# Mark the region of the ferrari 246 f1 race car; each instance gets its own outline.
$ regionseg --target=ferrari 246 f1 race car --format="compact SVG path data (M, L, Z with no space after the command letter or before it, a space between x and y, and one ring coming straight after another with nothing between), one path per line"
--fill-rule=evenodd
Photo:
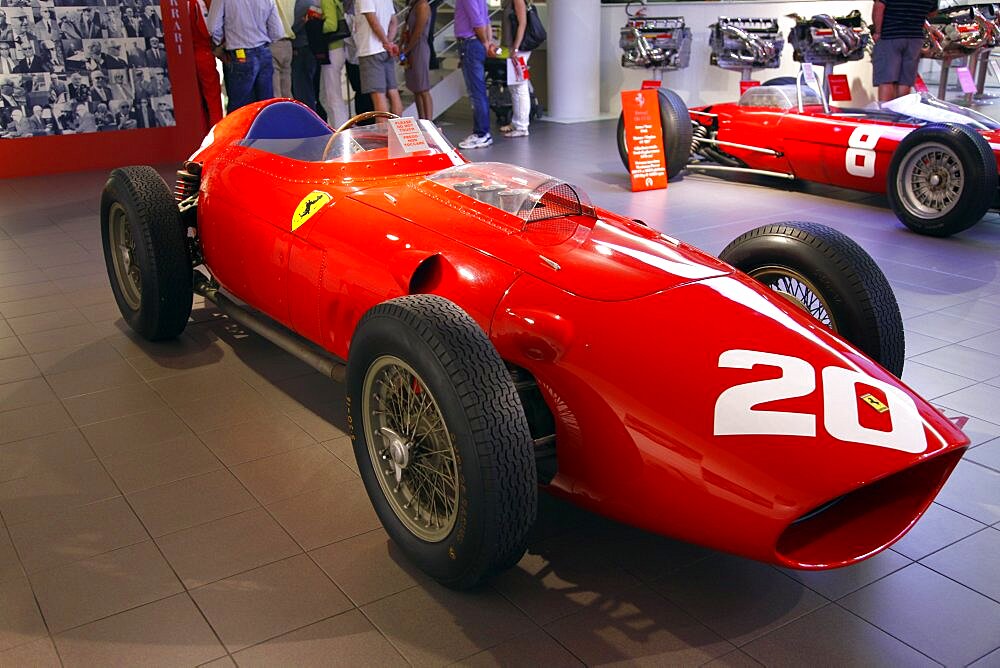
M629 218L595 207L579 189L557 178L502 163L468 163L430 122L394 118L375 126L330 128L304 105L273 99L243 108L221 120L178 175L175 194L149 166L113 170L102 195L102 228L109 279L124 320L150 341L176 337L188 324L193 292L203 295L228 316L346 384L347 419L362 479L385 530L418 566L448 587L468 587L519 561L536 514L538 487L623 523L795 569L821 569L852 564L881 550L904 534L927 508L968 445L952 423L898 380L904 357L899 309L884 276L861 248L835 230L813 224L776 224L750 231L732 243L719 260Z
M911 231L934 236L949 236L973 226L997 203L1000 124L983 114L917 92L882 105L880 109L856 109L829 107L812 88L796 83L795 77L782 77L747 90L738 101L688 109L677 94L665 88L658 89L669 177L686 169L710 172L746 172L787 179L801 179L876 193L886 193L894 213ZM624 164L628 167L624 122L619 119L618 146Z

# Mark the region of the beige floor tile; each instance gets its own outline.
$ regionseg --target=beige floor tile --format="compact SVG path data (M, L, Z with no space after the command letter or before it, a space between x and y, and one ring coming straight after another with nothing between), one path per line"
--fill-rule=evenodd
M156 392L161 395L167 404L173 406L197 399L212 398L233 393L247 386L229 364L215 364L207 367L152 380L148 383Z
M257 503L232 474L226 470L220 470L129 494L129 501L152 536L157 537L257 507Z
M164 554L185 585L191 589L300 553L301 549L287 534L261 507L160 537L156 541Z
M13 331L4 319L0 318L0 338L5 338L13 336Z
M645 588L638 588L625 592L616 592L607 601L603 598L575 615L561 619L547 626L546 630L562 645L588 665L618 662L626 663L639 662L646 665L693 666L701 665L734 649L732 645L673 604Z
M33 283L29 285L7 286L0 286L0 303L4 303L39 297L63 294L60 288L51 281L47 280L42 282Z
M227 655L218 659L202 664L198 668L237 668L237 665L231 657Z
M90 369L119 361L123 359L118 351L103 340L89 344L41 353L32 353L32 358L43 374L49 375L84 369Z
M472 668L481 668L505 666L544 666L548 668L571 668L585 665L542 630L535 630L524 635L513 638L460 661L457 665Z
M8 359L14 357L26 356L27 352L17 338L13 336L9 336L5 338L0 338L0 359Z
M46 379L59 397L66 398L126 386L132 386L145 382L124 359L120 359L86 369L79 369L46 375Z
M80 425L85 425L158 409L164 406L161 398L146 385L136 385L129 387L122 387L95 392L66 399L64 403L72 418Z
M191 595L230 651L235 651L345 611L352 607L349 601L307 556L301 555L272 564L193 590Z
M21 299L0 304L0 314L5 318L14 318L59 310L69 308L70 304L62 293L44 296Z
M266 402L262 396L248 385L241 381L241 386L234 388L230 393L216 396L210 402L203 399L180 402L174 406L174 410L195 432L200 433L215 429L239 424L254 420L266 421L279 415L275 409Z
M87 305L80 306L79 310L89 322L96 323L112 322L124 324L121 320L122 316L120 309L115 302L108 301Z
M131 415L85 426L82 431L98 456L104 458L132 453L138 444L149 446L169 440L191 436L192 432L169 408L162 409Z
M138 442L133 450L101 459L103 463L123 493L129 493L217 470L223 467L221 462L195 435L188 435L177 439L151 444Z
M186 594L181 594L132 609L55 636L65 666L171 666L184 667L195 666L225 655L225 651L202 616Z
M58 399L44 379L39 377L24 380L0 384L0 410L8 411L50 403Z
M15 317L7 317L7 322L18 336L57 329L87 323L86 318L76 308L68 308L59 310Z
M107 270L102 258L102 262L88 261L42 268L49 280L55 280L85 276L107 276Z
M0 483L0 510L9 526L17 523L46 519L50 514L121 495L112 480L97 459L51 468L39 474Z
M61 668L62 664L50 638L45 638L17 646L0 653L0 668Z
M123 547L147 541L149 536L123 498L118 497L47 515L46 519L12 525L9 531L26 570L33 573L85 559Z
M310 550L376 529L381 525L359 478L342 482L335 488L323 488L269 505L268 509L272 514L304 549Z
M317 441L326 441L343 437L348 435L345 416L339 415L331 419L305 408L296 410L289 410L285 413L298 425Z
M57 633L184 591L182 586L151 540L67 565L31 575L33 587L51 632Z
M412 664L419 666L444 664L470 656L484 649L523 634L536 627L527 617L493 590L488 589L472 592L455 592L434 584L426 587L415 587L363 607L362 611Z
M0 357L0 384L30 379L40 375L40 372L30 357L25 355L10 357Z
M433 582L415 567L382 529L373 531L328 545L310 552L310 556L351 599L358 607L420 584L427 585Z
M267 504L324 487L334 487L340 482L357 478L356 474L331 453L316 443L297 449L234 466L231 470L261 503Z
M278 414L271 414L259 417L248 413L247 421L201 432L200 437L226 465L230 466L309 445L315 442L312 438L285 416Z
M59 468L95 458L95 454L80 431L76 428L0 445L0 482L43 473L54 468Z
M69 348L84 346L97 342L105 336L94 324L86 323L62 328L22 335L20 339L28 351L33 354Z
M41 405L9 411L0 412L0 443L12 442L67 429L75 426L60 402L54 402Z
M24 573L18 556L15 550L6 528L0 525L0 583L4 582L11 579L24 577Z
M46 637L46 628L27 579L18 577L0 583L0 644L1 651Z
M204 369L217 365L225 365L230 361L224 349L211 342L193 340L187 332L175 341L158 343L138 342L127 336L114 342L142 376L148 380L153 380Z
M235 657L241 668L274 666L323 667L334 664L348 666L407 666L406 661L360 612L353 610L305 627L236 653Z
M357 460L354 453L353 443L350 436L344 436L323 442L320 444L337 457L344 464L358 475L360 475L357 464Z
M20 287L24 285L42 282L47 282L48 280L44 273L38 269L30 269L26 270L18 271L8 273L0 274L0 288Z

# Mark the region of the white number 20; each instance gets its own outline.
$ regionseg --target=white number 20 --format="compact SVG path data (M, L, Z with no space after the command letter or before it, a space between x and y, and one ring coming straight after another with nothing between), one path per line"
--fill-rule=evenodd
M865 178L871 178L875 176L876 153L874 149L881 136L881 129L873 125L855 127L848 141L848 147L845 157L845 164L847 172L852 175Z
M895 386L854 370L831 366L821 370L822 382L824 427L831 436L839 440L888 448L913 453L923 452L926 448L922 420L912 398ZM753 409L758 404L806 396L816 389L816 372L812 365L800 358L765 352L738 349L723 352L719 359L719 368L751 369L758 364L780 368L782 373L780 377L737 385L724 390L717 399L714 416L714 434L719 435L743 435L747 434L805 436L816 436L816 414ZM885 394L891 415L891 430L885 431L868 428L860 424L856 386L860 383L880 390Z

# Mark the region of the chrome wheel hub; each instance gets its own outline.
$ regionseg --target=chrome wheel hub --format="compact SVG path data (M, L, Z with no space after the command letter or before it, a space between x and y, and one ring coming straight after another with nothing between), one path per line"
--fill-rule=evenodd
M401 483L403 470L408 466L409 460L410 444L405 442L401 436L387 427L384 427L379 430L387 444L388 457L392 462L394 476L397 483Z
M896 176L896 186L903 205L911 215L924 218L935 218L945 214L955 207L964 190L964 171L958 157L950 148L938 143L926 143L913 148L903 158Z
M130 222L124 209L121 204L116 202L112 206L109 212L109 236L115 276L122 296L129 307L134 310L138 310L141 304L142 286L141 271L135 260L135 240Z

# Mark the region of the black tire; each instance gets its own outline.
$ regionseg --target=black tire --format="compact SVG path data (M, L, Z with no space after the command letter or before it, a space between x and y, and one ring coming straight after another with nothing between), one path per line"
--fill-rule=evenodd
M690 158L692 142L692 127L690 115L686 106L678 94L664 87L659 87L658 92L659 110L667 164L667 177L672 180L686 167ZM617 129L617 141L620 158L625 168L629 170L628 150L625 135L624 115L620 113Z
M905 355L904 333L899 308L887 279L871 257L855 242L835 229L817 223L803 222L786 222L767 225L751 230L737 238L724 249L719 258L787 296L789 292L775 279L785 273L794 273L806 280L801 284L816 294L829 316L828 326L899 378L902 373Z
M458 589L470 588L517 562L526 549L527 534L537 515L537 481L532 440L524 411L511 377L495 348L479 325L455 304L435 295L412 295L391 300L371 308L360 321L351 344L347 369L347 395L348 417L358 467L372 503L386 531L416 565L443 585ZM385 360L401 361L410 367L412 379L399 387L426 387L451 438L443 446L452 448L458 493L454 522L436 529L443 535L429 539L421 536L398 516L399 499L389 499L403 483L409 486L415 478L402 478L395 472L396 490L383 488L388 472L376 472L376 465L393 467L393 460L373 457L379 447L386 453L388 439L377 441L369 435L377 421L376 412L366 411L365 386L373 387L379 368L392 363ZM421 440L408 435L407 458L418 455ZM389 414L391 402L377 402L386 409L377 413ZM431 449L441 452L440 440Z
M103 190L101 201L101 223L103 246L107 269L113 292L123 318L134 331L147 340L156 341L175 338L184 330L191 312L193 295L192 280L193 275L186 235L173 194L155 169L147 166L131 166L113 170ZM133 247L128 252L128 268L134 263L138 278L138 296L134 283L129 283L120 244L111 243L118 230L127 237Z
M761 85L767 86L794 85L796 84L796 77L792 76L782 76L769 79Z
M902 140L893 155L887 178L887 193L891 207L898 219L912 231L929 236L946 237L967 229L983 218L996 198L998 185L997 166L993 151L984 136L969 127L952 124L931 124L913 131ZM920 178L920 173L931 171L920 158L928 151L943 148L945 153L936 150L943 174L950 163L956 163L961 167L962 179L947 178L941 192L949 191L948 184L952 184L951 195L954 199L946 204L932 201L927 195L918 194L911 184ZM936 174L931 174L928 178L942 178Z

